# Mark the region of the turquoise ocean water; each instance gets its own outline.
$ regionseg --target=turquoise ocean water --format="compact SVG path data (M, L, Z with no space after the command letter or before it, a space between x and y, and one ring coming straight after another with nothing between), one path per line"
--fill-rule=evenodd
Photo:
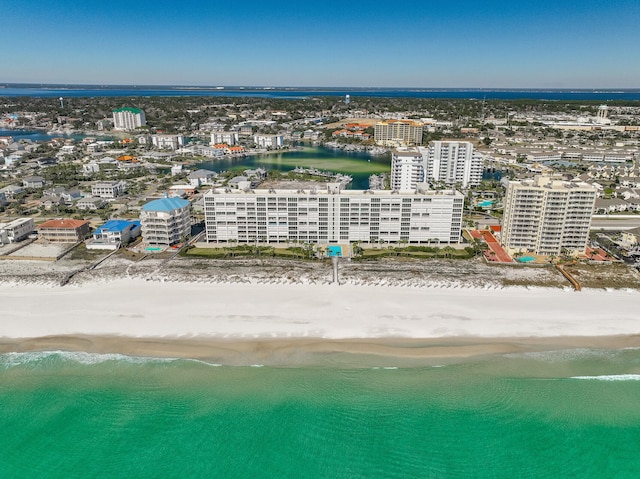
M0 355L0 478L149 477L379 478L539 478L638 478L640 473L640 349L617 350L583 350L497 356L412 367L349 366L337 359L332 366L287 368L222 366L187 360L136 359L122 356L69 353L10 353Z

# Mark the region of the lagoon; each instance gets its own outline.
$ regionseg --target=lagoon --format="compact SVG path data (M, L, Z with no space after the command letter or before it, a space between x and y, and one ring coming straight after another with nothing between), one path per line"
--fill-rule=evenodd
M354 181L348 187L355 189L368 189L368 179L371 174L390 173L390 160L389 155L375 156L365 152L351 152L318 146L311 147L305 146L294 150L282 152L274 152L237 158L228 158L201 163L198 167L216 172L257 168L271 169L281 171L290 171L297 167L312 168L351 175Z

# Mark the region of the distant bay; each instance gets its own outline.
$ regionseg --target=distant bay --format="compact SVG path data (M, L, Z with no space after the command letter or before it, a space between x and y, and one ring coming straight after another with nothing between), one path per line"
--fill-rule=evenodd
M322 96L338 96L390 98L421 98L510 100L523 99L537 100L615 101L640 101L640 89L470 89L406 88L327 88L211 87L133 86L25 85L5 84L0 86L0 97L77 97L145 97L152 96L165 97L188 96L225 97L256 97L280 99L297 99Z
M82 133L64 134L66 133L49 133L43 130L10 129L5 130L0 128L0 137L5 136L9 136L13 137L14 141L23 140L29 140L35 142L42 141L46 142L54 138L70 138L79 141L88 136L90 136ZM97 138L102 141L108 141L116 139L112 136L101 136Z

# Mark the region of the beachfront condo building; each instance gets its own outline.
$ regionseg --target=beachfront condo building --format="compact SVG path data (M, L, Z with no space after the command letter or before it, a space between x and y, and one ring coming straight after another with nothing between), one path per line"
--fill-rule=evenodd
M425 148L420 148L424 161L425 181L440 181L449 186L459 185L464 188L479 185L483 174L483 156L474 150L473 144L469 142L447 141L433 141Z
M139 127L146 126L146 119L144 111L138 108L125 107L119 109L113 110L113 121L115 130L134 130Z
M438 191L428 190L425 185L419 185L414 191L364 190L341 190L338 184L330 184L310 190L251 190L213 189L203 195L207 242L273 243L306 242L323 244L346 242L428 244L432 242L449 243L458 243L460 238L464 196L459 192L442 190Z
M143 241L150 245L161 245L166 246L181 242L186 237L190 235L191 227L190 202L186 200L176 197L164 198L151 201L143 206L140 215L141 229Z
M396 148L392 151L390 184L392 190L414 190L418 184L425 181L423 156L418 148L412 147Z
M9 222L0 222L0 245L18 242L26 238L36 230L33 218L19 218Z
M469 142L456 142L434 141L426 147L401 147L392 151L391 188L399 190L414 189L418 183L426 182L433 183L441 183L449 187L455 186L464 188L478 185L482 179L483 167L483 156L474 151L473 145Z
M377 145L392 147L418 145L422 144L423 124L420 122L412 120L387 120L376 123L374 129L374 138Z
M501 236L501 242L509 254L529 252L542 255L556 256L565 253L574 255L584 253L587 244L591 219L596 198L596 189L587 183L562 181L551 177L538 176L531 180L509 181L504 202L504 212Z

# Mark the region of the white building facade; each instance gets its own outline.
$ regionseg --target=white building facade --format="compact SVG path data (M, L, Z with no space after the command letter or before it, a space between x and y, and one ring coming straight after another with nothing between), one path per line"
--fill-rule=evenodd
M183 146L184 146L184 135L153 135L151 138L152 143L155 148L162 149L175 150Z
M459 183L463 188L479 185L482 179L483 169L483 156L475 151L471 142L434 141L429 144L427 148L420 148L424 158L425 172L425 181L442 181L446 184L452 186Z
M425 244L433 242L458 243L460 238L464 196L456 191L430 191L422 188L408 192L345 190L340 191L338 185L329 185L326 190L245 190L214 189L204 195L206 238L208 242L222 242L237 241L243 243L257 242L280 243L296 241L318 243L322 244L360 241L370 243L400 243Z
M18 242L28 237L31 233L35 231L35 224L33 218L19 218L10 222L0 223L0 244L6 244Z
M284 146L284 135L254 135L253 139L255 144L260 148L270 148L275 149L280 148Z
M91 190L92 196L102 198L109 199L113 199L123 194L126 190L126 181L105 181L103 182L99 182L92 185Z
M425 181L423 156L418 148L399 148L392 151L390 184L393 190L414 190L418 184Z
M133 130L139 127L146 126L146 119L144 111L138 108L121 108L113 111L113 121L115 130Z
M140 215L141 229L143 241L152 245L162 245L167 246L180 242L186 237L190 235L191 227L190 202L176 197L171 198L164 198L151 201L143 206Z
M236 145L239 140L239 136L238 132L232 131L215 131L211 133L211 145L222 144L226 144L230 146Z
M501 236L501 242L509 254L529 252L544 255L559 255L565 252L573 255L585 253L596 196L596 189L587 183L577 183L558 180L548 177L539 176L532 180L509 182L504 202L504 212Z

